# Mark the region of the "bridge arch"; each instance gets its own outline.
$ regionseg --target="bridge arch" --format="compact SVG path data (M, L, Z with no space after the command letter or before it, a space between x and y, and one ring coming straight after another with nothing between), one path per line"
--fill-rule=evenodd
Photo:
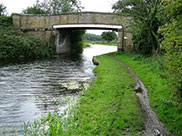
M34 15L14 14L12 16L14 25L19 28L25 32L30 34L30 35L39 37L48 41L56 43L56 39L61 31L64 32L69 29L99 29L110 30L114 30L118 32L118 51L124 50L125 48L129 46L133 46L131 32L130 34L127 30L128 22L128 18L127 17L123 17L118 14L111 13L93 12L82 12L78 13L69 13L53 15L44 15L46 14ZM124 37L127 37L127 40L124 39Z
M82 30L82 29L86 30L90 29L99 30L110 30L117 31L117 32L121 30L122 30L122 26L121 25L117 25L95 24L62 24L60 25L56 24L58 25L53 25L53 29L57 29L58 30L58 34L56 39L57 53L61 53L68 52L72 49L70 49L71 45L71 41L70 43L71 40L69 36L70 35L69 30ZM120 50L124 50L123 49L121 42L121 40L118 36L118 44L120 41L121 46ZM118 47L119 49L119 46Z

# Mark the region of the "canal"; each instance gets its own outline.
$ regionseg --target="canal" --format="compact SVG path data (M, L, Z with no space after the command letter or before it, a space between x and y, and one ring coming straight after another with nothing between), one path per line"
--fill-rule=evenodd
M94 75L92 72L94 66L91 61L93 56L115 51L117 50L117 46L109 46L93 45L89 48L85 48L83 52L80 56L75 57L68 55L58 55L54 58L48 60L34 61L21 64L11 64L4 66L0 66L0 135L4 133L6 135L7 133L12 134L16 132L20 134L23 130L22 125L28 121L32 121L39 118L49 112L57 110L63 110L67 107L68 101L73 99L79 95L77 93L73 93L62 91L59 83L69 81L89 80L94 79ZM62 100L62 104L58 103Z

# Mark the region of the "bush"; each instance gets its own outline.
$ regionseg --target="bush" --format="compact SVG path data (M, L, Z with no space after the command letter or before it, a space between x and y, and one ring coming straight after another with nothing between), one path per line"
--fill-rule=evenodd
M136 26L138 27L133 27L133 32L132 30L133 38L134 39L132 39L135 46L135 50L140 53L144 55L151 55L152 53L152 42L154 42L152 38L152 37L149 32L145 30L146 29L140 26Z
M117 36L115 32L113 31L111 32L104 32L101 34L102 38L108 42L110 42L116 40L117 40Z
M0 16L0 29L4 28L2 27L7 27L12 26L12 18L10 17L4 16Z
M85 40L90 41L103 41L102 37L99 35L88 33L86 33L85 36Z
M181 0L170 1L164 0L163 0L165 7L164 5L164 10L166 14L168 20L166 24L160 28L159 32L164 36L162 40L162 47L165 51L165 59L168 65L167 64L167 69L170 74L171 74L170 78L171 80L170 85L173 90L175 90L174 93L180 94L180 95L182 99L182 24L182 5Z
M48 47L47 43L44 41L38 38L31 37L25 34L20 30L16 28L12 25L12 21L11 17L0 16L0 60L7 60L11 59L20 60L27 60L41 58L49 57L54 54L54 50L56 50L52 47Z
M82 53L84 44L84 40L85 30L72 30L71 33L71 53L74 54Z

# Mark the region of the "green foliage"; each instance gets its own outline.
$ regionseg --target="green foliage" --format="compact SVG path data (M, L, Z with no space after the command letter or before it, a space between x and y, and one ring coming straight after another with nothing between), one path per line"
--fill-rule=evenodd
M162 47L165 51L165 59L168 64L167 67L169 72L171 76L170 77L171 80L170 85L173 89L174 90L173 93L176 93L181 95L181 99L182 97L182 24L182 4L181 0L177 0L173 1L164 0L163 2L164 8L165 13L167 17L167 23L163 26L162 26L159 31L164 37L160 40L162 40Z
M167 16L169 22L171 18L175 19L179 18L177 19L180 19L179 16L182 15L182 10L181 6L182 6L181 0L162 0L163 3L162 4L164 7L164 11L166 16Z
M85 35L85 39L88 41L102 41L103 40L101 36L99 35L87 33Z
M84 44L84 40L85 30L72 30L70 36L71 34L71 53L73 54L77 54L82 53Z
M164 17L162 13L160 2L160 0L123 0L119 0L113 7L116 13L117 12L121 13L124 17L125 16L131 17L130 23L131 31L133 35L133 40L136 50L141 53L150 55L153 53L159 53L160 51L160 44L158 40L159 36L157 33L158 29L158 27L164 24Z
M101 34L102 38L108 42L109 42L113 41L117 39L117 36L115 32L113 31L111 32L104 32Z
M28 14L34 12L32 13L45 14L43 13L49 14L53 14L68 13L72 12L81 11L81 9L84 7L81 7L81 2L78 0L47 0L41 1L37 0L35 5L32 6L34 7L29 7L28 9L24 10L24 12L26 15L28 11Z
M24 60L28 60L32 59L49 57L54 54L54 50L56 50L51 46L49 49L47 43L43 40L36 38L34 38L24 34L22 31L16 28L11 24L11 20L13 20L9 17L1 16L0 19L0 60L2 61L15 60L19 60L23 61Z
M39 6L34 5L31 7L26 8L28 9L23 10L23 13L26 14L46 14L47 12L38 7Z
M181 115L182 107L182 103L177 99L173 97L171 97L172 93L172 89L170 87L168 83L170 82L169 80L170 74L165 70L165 66L169 64L164 61L163 57L159 56L155 58L151 57L145 57L141 55L124 53L119 55L115 55L116 58L120 60L134 70L134 71L141 79L143 83L144 83L148 90L149 100L150 100L150 104L155 112L156 112L159 118L165 125L168 129L171 132L176 136L181 136L182 132L182 113Z
M81 2L78 0L51 0L51 4L49 5L51 5L49 11L50 13L55 14L72 12L81 11L82 7L80 6Z
M132 30L133 42L135 46L135 50L140 53L144 55L151 55L153 52L152 47L153 49L152 44L154 44L154 42L151 34L150 31L146 30L143 26L144 25L139 25L137 26L133 26ZM156 42L155 44L157 44Z
M3 15L7 14L6 13L6 7L2 4L0 4L0 16Z
M12 18L10 17L4 16L0 16L0 27L1 31L4 27L7 27L12 26Z

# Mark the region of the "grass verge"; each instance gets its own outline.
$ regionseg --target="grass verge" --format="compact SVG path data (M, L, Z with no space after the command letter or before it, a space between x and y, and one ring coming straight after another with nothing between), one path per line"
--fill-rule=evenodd
M153 58L151 57L143 57L139 55L123 53L119 55L114 55L114 57L118 59L133 69L137 75L141 78L142 82L144 83L148 90L149 100L150 100L150 104L155 112L156 112L159 118L173 134L177 136L181 136L182 132L182 103L179 102L173 95L173 90L171 90L169 84L168 73L165 72L163 68L164 62L162 57Z
M97 79L89 89L84 91L84 96L81 96L80 100L72 110L72 111L68 117L63 119L60 115L56 114L51 114L41 122L35 123L37 125L30 125L34 127L34 129L25 126L26 134L34 134L38 133L42 123L47 123L50 128L46 130L42 128L42 135L49 135L53 136L64 135L72 135L89 136L102 135L100 136L113 135L119 135L138 136L142 135L142 131L144 128L141 112L140 113L139 101L136 96L132 88L136 84L133 78L126 69L119 64L113 60L107 55L98 56L98 60L102 63L93 70L97 74Z

